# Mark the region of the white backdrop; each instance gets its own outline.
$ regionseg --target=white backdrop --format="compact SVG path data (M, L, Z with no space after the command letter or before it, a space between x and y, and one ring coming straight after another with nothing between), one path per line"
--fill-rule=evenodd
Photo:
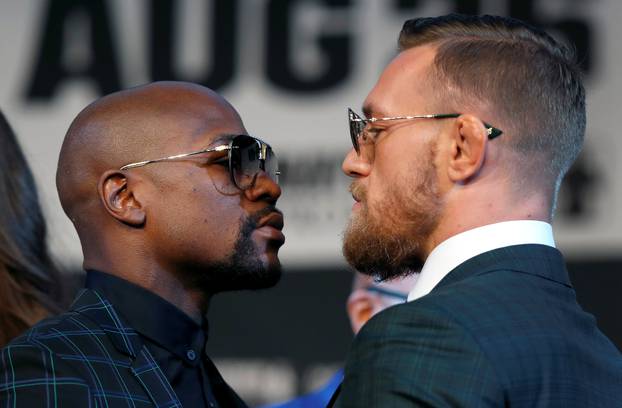
M284 266L341 264L340 235L351 205L347 178L339 173L340 160L349 145L345 107L358 108L384 66L395 52L397 35L404 20L415 16L443 14L477 2L480 12L506 14L517 1L353 1L293 1L287 17L295 32L281 34L290 38L293 69L303 78L326 69L330 63L317 41L318 36L347 34L350 39L348 74L336 85L320 91L292 92L269 81L266 74L267 58L266 35L269 5L269 0L238 1L235 27L239 40L235 47L235 71L230 81L219 90L240 111L248 131L269 141L288 165L284 193L279 206L285 213L287 242L281 252ZM588 78L588 135L583 167L587 188L574 195L580 198L581 211L573 215L562 213L556 221L555 228L558 245L569 255L576 258L612 257L622 253L622 185L617 181L621 168L622 139L618 129L622 99L622 48L617 40L622 37L622 2L615 0L533 1L533 16L540 21L579 19L590 29L589 46L591 66ZM0 2L0 106L17 132L35 174L50 227L51 244L58 259L71 266L78 266L81 258L77 236L60 208L54 186L55 165L63 136L70 122L80 110L98 96L98 90L90 79L70 78L62 82L50 98L38 100L29 99L26 95L40 51L47 10L47 0L24 0ZM107 2L122 87L150 82L148 12L151 2L146 0L115 0ZM178 1L177 33L174 53L180 73L190 76L202 72L209 64L210 36L205 33L210 24L209 1ZM62 62L70 68L88 64L92 52L87 41L90 21L87 15L77 14L64 21ZM560 207L568 206L570 195L564 197Z

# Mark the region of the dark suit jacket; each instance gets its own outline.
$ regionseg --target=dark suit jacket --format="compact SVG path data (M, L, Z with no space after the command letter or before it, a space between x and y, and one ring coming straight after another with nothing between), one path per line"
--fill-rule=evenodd
M555 249L540 245L520 245L503 248L482 254L462 264L446 276L431 293L417 300L385 310L370 320L355 339L345 367L345 377L335 407L500 407L622 407L622 358L618 350L599 330L593 317L583 311L577 303L561 254Z
M44 320L9 344L0 354L0 408L20 407L182 407L173 389L137 333L123 321L109 302L94 291L86 289L80 293L68 312L54 318ZM229 388L214 368L213 373L218 377L212 380L215 393L230 395L231 399L223 404L228 407L245 406Z

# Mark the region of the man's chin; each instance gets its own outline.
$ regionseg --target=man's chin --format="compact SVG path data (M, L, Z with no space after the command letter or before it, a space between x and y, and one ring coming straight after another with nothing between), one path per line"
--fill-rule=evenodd
M405 261L397 264L380 259L373 259L367 258L363 259L359 258L345 257L350 266L358 272L371 277L380 281L388 281L408 276L420 270L421 262L417 259Z
M280 280L282 274L280 262L251 271L247 269L246 273L240 274L230 281L222 285L220 291L255 290L267 289L275 286Z
M264 254L259 261L262 265L252 273L247 274L249 286L247 289L265 289L273 287L280 281L282 274L282 267L276 251Z
M254 287L248 289L265 289L274 287L281 279L282 273L281 267L279 262L278 267L271 268L256 281Z
M342 251L347 262L357 271L381 280L389 280L410 274L414 266L420 265L420 261L416 257L414 251L405 251L406 248L397 240L390 237L380 237L380 231L373 231L365 229L357 229L355 225L350 225L344 235Z

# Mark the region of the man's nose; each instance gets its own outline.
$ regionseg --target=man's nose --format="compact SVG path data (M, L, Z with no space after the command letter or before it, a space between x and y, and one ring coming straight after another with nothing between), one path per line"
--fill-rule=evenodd
M358 155L353 147L346 155L342 164L342 170L347 176L355 178L364 177L368 176L371 169L371 165L369 160L365 156L363 151Z
M273 204L278 200L282 193L280 186L264 171L260 171L256 176L253 186L243 191L249 200L254 201L264 200Z

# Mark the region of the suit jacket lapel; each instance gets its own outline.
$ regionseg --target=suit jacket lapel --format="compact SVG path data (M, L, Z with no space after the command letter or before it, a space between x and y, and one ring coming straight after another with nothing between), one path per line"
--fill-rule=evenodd
M137 332L124 321L122 317L117 314L112 304L95 291L90 289L82 289L71 306L70 310L85 316L98 325L106 334L118 351L132 358L131 371L143 387L156 407L181 407L181 404L170 384L158 365L142 342Z
M523 273L535 275L571 287L569 278L562 255L557 249L544 245L528 244L505 247L483 253L468 260L454 269L442 279L440 283L433 290L446 286L472 276L484 274L497 270L511 270Z
M131 370L138 380L143 386L154 404L158 407L182 407L180 402L170 384L154 359L144 345L136 357L131 366Z

